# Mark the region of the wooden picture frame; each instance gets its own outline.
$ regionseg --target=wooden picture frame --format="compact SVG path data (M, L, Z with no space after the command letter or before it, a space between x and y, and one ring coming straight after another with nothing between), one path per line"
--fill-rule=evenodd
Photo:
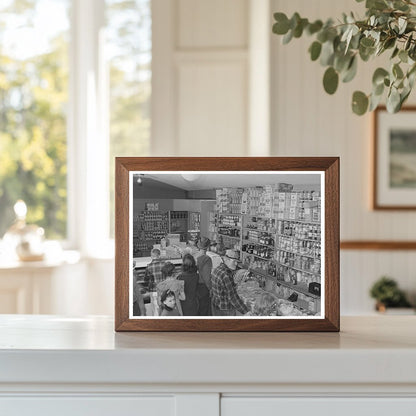
M120 157L116 159L115 242L115 331L339 331L340 306L339 257L339 157L245 157L241 158L223 157ZM322 257L320 261L322 285L322 293L319 298L322 311L311 317L309 311L307 316L223 316L201 317L194 316L166 317L132 316L133 234L133 214L134 210L133 193L141 192L133 189L134 174L145 180L149 173L158 180L179 175L191 181L193 176L212 179L213 177L229 181L235 178L252 178L263 183L289 176L294 179L319 177L322 201L319 213L322 230L319 226ZM288 287L295 288L295 283L280 281L276 279L276 288L283 290ZM277 221L277 227L289 226L292 220ZM242 247L240 255L246 256L247 245ZM310 296L311 287L309 284L309 292L304 295L300 292L301 298ZM299 283L296 289L300 291L303 286Z
M416 126L415 122L416 112L416 107L404 107L399 113L393 114L388 113L385 107L380 106L373 112L373 200L372 206L374 210L416 210Z

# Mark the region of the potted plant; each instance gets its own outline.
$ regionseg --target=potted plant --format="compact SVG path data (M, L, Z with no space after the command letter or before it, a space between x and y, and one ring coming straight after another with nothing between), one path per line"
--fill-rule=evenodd
M398 286L397 282L393 279L386 276L383 276L378 280L374 283L370 290L370 296L376 300L376 310L380 312L385 312L387 308L407 308L411 307L404 293Z
M352 109L357 115L361 115L376 108L385 93L387 110L392 113L399 111L413 89L416 76L416 0L366 0L365 5L365 17L360 19L352 13L345 14L336 21L330 18L325 22L318 20L312 22L296 13L290 18L280 11L274 14L275 22L272 29L275 34L283 36L283 43L287 44L294 38L298 38L305 34L312 35L314 39L309 48L310 57L313 62L319 60L320 64L326 68L323 78L323 84L325 91L329 94L334 94L340 81L345 82L351 81L357 73L358 61L366 62L379 55L390 54L390 65L380 67L375 70L372 79L372 90L369 94L359 91L354 91L352 99ZM356 0L359 4L364 0Z

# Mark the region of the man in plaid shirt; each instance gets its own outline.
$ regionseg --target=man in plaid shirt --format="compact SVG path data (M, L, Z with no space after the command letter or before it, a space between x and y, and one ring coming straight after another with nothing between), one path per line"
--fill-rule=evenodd
M162 268L166 263L160 259L160 254L161 254L159 249L152 249L151 253L152 261L147 267L145 271L145 275L144 278L145 282L148 282L150 291L153 287L153 286L162 281L163 281Z
M234 250L226 250L223 261L212 273L212 312L214 316L235 316L237 311L245 315L248 311L247 307L238 295L233 277L233 272L236 270L238 258L237 252Z

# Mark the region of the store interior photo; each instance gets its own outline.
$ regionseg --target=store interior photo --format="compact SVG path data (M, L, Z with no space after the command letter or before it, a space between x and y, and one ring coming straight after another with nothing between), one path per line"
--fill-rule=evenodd
M198 174L198 172L166 173L151 172L131 174L133 192L132 229L132 316L293 316L321 316L321 286L323 279L321 272L321 173L214 172ZM165 296L171 293L175 301L171 306ZM228 279L226 288L222 284L222 279Z

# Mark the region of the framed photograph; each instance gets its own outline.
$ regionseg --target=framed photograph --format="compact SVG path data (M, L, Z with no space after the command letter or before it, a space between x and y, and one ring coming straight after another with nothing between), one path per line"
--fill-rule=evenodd
M412 210L416 208L416 107L403 108L399 113L393 114L388 113L385 107L380 107L374 111L374 161L373 190L373 208L377 210Z
M116 184L115 331L339 331L339 157L311 157L281 158L277 157L215 158L116 158ZM157 204L158 210L147 210L148 203Z

